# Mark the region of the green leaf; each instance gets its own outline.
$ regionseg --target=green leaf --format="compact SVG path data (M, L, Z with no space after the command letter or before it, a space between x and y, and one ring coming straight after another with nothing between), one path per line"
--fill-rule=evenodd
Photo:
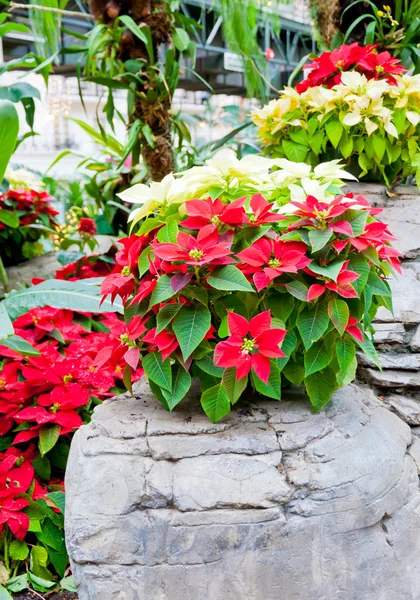
M322 341L317 343L313 344L311 348L305 353L304 357L305 373L305 377L310 375L325 368L331 362L332 358L332 351L326 348Z
M364 230L366 225L367 219L369 215L368 211L362 211L354 209L350 209L341 214L340 220L344 220L349 222L351 226L353 231L353 235L356 237L362 234Z
M0 344L21 354L27 356L39 356L40 352L34 348L31 344L19 336L15 335L12 335L5 339L2 339Z
M174 32L173 33L173 42L177 50L181 52L185 51L188 47L190 40L188 33L183 29L179 28L175 28Z
M18 228L20 223L19 217L13 212L9 210L0 209L0 222L7 226L7 227L14 228ZM1 164L0 162L0 166L1 168Z
M348 269L353 271L359 274L359 277L351 284L356 291L359 297L360 297L364 289L368 279L370 271L370 267L369 263L364 256L358 254L354 254L349 256L349 265Z
M57 527L49 518L46 518L43 523L42 527L42 531L36 534L37 538L41 542L45 545L50 547L58 551L62 550L64 546L64 532Z
M194 305L190 306L183 306L177 314L175 318L172 326L180 347L184 360L187 360L203 339L209 330L211 323L211 314L207 307L202 305Z
M381 162L386 150L386 141L384 137L380 134L378 134L373 136L372 141L373 139L373 149L375 154L375 158L376 158L378 162Z
M332 368L327 367L326 369L319 371L308 376L304 380L306 389L313 407L314 411L318 412L330 399L336 388L336 375Z
M342 124L337 120L331 120L326 123L325 127L327 135L334 148L337 148L338 146L344 129Z
M349 371L354 363L356 355L356 350L354 342L348 337L346 337L337 340L335 346L337 358L340 369L339 373L337 375L337 379L339 386L344 385L344 382Z
M157 326L156 333L158 333L165 329L183 306L182 304L167 304L161 309L157 315Z
M153 46L152 41L150 35L150 27L144 27L140 28L130 16L126 15L121 15L123 16L118 17L118 20L124 23L125 26L145 44L149 57L150 62L154 64L154 57Z
M150 300L149 309L155 305L171 298L176 295L171 286L171 277L165 274L159 277L156 285L152 293Z
M174 221L170 221L169 223L159 230L157 234L157 238L160 243L169 243L176 244L177 240L178 232L178 224Z
M0 340L8 337L9 336L14 335L14 330L13 325L7 312L5 305L2 303L0 303Z
M172 380L172 390L169 392L162 388L161 391L167 402L169 410L172 411L175 406L183 399L188 392L191 386L191 377L182 365L176 362L173 367Z
M392 293L390 289L387 285L385 281L378 276L378 275L371 271L369 274L367 281L367 285L373 295L391 297Z
M29 575L31 582L41 588L45 588L48 589L56 585L55 581L48 580L43 577L38 576L31 572L30 571ZM45 568L46 573L50 574L50 573L47 568L46 570Z
M139 234L142 235L146 235L151 231L161 226L163 223L160 218L150 217L144 220L140 229Z
M49 482L51 475L51 466L48 458L44 456L38 455L33 461L33 465L36 475L41 479L45 481Z
M61 429L60 425L53 423L48 423L41 426L39 433L39 440L38 444L42 457L53 448L58 440L60 435Z
M142 358L142 365L148 378L149 378L160 387L170 392L172 388L172 373L169 358L163 361L160 352L154 352L148 354Z
M219 421L230 412L230 402L224 385L221 383L208 389L201 395L201 404L205 412L211 421L215 423Z
M306 308L298 315L296 323L304 344L306 351L311 347L313 343L320 339L328 327L329 319L327 307L323 304L318 303L314 307Z
M8 580L6 584L8 589L10 591L15 593L23 590L28 588L28 578L27 573L24 573L24 574L14 577Z
M10 159L14 151L19 131L19 120L17 111L13 103L7 100L0 100L0 146L1 150L0 155L0 183L3 181L4 175Z
M327 243L330 239L333 233L332 228L328 227L324 230L314 229L309 231L309 238L312 248L312 252L316 252L322 249Z
M215 366L213 360L213 356L206 355L205 357L199 360L195 361L197 366L203 371L208 374L221 379L224 374L224 369L220 367Z
M50 492L47 496L55 505L60 511L64 516L65 512L65 492L58 491L56 492Z
M339 145L339 149L344 159L348 158L352 153L353 151L353 140L351 136L344 134L341 138Z
M253 292L255 291L251 285L250 285L245 276L238 268L232 265L216 268L208 278L207 282L212 287L219 290L228 291L240 291Z
M381 362L374 346L372 342L369 338L365 337L364 341L362 342L355 340L358 346L363 350L364 354L370 358L381 371L382 369Z
M292 312L295 305L294 297L290 294L273 294L268 297L266 302L267 306L270 310L272 315L285 323ZM306 298L306 291L305 293L305 300Z
M304 367L298 364L290 364L283 369L283 373L290 382L297 386L300 386L304 378L305 373L304 371Z
M0 586L0 600L13 600L12 596L11 596L7 590L7 589L2 586Z
M330 300L328 304L328 314L335 327L341 336L343 335L348 323L350 314L348 305L345 301L340 299L335 298Z
M296 143L290 140L283 139L282 144L283 149L287 159L294 162L305 162L306 156L308 151L307 147L301 144Z
M77 592L77 587L74 581L74 580L73 576L69 576L62 579L61 578L60 584L61 588L71 592Z
M9 549L10 557L14 560L24 560L28 557L29 553L29 548L26 542L15 539L10 545Z
M289 283L285 286L288 292L293 296L298 299L307 302L308 287L300 281L295 280Z
M341 260L332 262L325 266L320 265L312 261L309 266L310 270L318 274L328 278L336 282L337 278L342 266L345 261Z
M149 270L150 266L149 257L153 258L154 257L151 246L147 246L149 247L144 248L139 257L138 262L139 276L140 278Z
M103 280L95 278L94 280L68 281L51 279L31 287L17 291L12 291L3 302L12 320L25 313L31 308L47 306L68 309L81 312L101 313L106 312L119 312L123 314L123 307L119 298L113 304L108 298L101 304L100 289L98 283Z
M248 376L244 377L239 380L236 379L236 368L228 368L224 370L222 381L223 384L230 402L233 406L238 401L243 392L246 388L248 383Z
M276 359L276 363L281 372L284 367L285 367L289 360L292 353L295 349L297 344L297 336L293 330L289 330L286 335L282 343L281 348L286 356L281 358Z
M274 361L270 361L271 365L269 378L267 383L262 382L254 371L251 372L252 380L256 390L261 394L265 396L279 400L281 399L281 380L280 369Z

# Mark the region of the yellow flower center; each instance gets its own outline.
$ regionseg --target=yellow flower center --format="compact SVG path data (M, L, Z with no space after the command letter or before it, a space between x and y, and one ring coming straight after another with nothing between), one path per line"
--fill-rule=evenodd
M60 407L61 406L57 403L56 403L52 405L50 409L52 413L56 414Z
M212 225L213 224L217 226L219 224L220 220L218 216L216 215L211 218Z
M204 252L195 248L189 252L190 259L191 258L195 260L198 261L203 257Z
M269 264L269 267L273 268L277 268L279 267L281 263L279 259L274 258L270 260L268 264Z
M115 372L120 373L122 370L121 366L117 365L115 369Z
M5 388L6 382L5 380L1 379L0 380L0 390Z
M129 335L127 333L120 335L120 341L125 344L128 344L130 341Z
M248 338L245 338L241 341L243 341L243 344L241 348L241 351L245 353L248 353L252 351L255 345L255 341Z
M127 276L131 275L131 271L129 266L125 266L122 270L121 273L123 276Z
M63 378L64 383L67 384L69 383L73 380L73 376L70 374L66 375Z

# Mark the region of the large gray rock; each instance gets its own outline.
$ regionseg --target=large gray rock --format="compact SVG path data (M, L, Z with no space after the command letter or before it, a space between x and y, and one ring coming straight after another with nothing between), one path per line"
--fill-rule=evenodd
M172 415L165 412L153 398L146 384L138 385L135 398L126 395L107 401L96 409L91 425L82 427L74 436L66 478L66 526L67 544L81 600L396 600L418 600L420 585L420 496L417 466L420 455L417 443L413 447L411 428L383 406L368 389L353 384L336 393L332 402L320 414L313 414L306 398L295 393L290 400L242 404L219 424L211 424L202 413L195 397L182 403Z
M402 274L391 278L389 281L393 297L393 314L384 307L380 307L376 315L375 320L382 322L397 322L411 324L416 323L420 323L420 281L414 268L412 263L404 263L402 270Z

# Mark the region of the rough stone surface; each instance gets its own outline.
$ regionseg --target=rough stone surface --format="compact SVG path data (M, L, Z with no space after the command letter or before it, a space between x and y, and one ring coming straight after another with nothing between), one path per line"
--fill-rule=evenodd
M405 337L405 329L402 323L375 323L375 329L374 340L376 344L403 344ZM420 344L420 338L419 341Z
M420 354L415 354L403 352L378 352L378 355L382 369L398 369L403 370L416 371L420 369ZM360 352L357 356L359 364L366 365L372 367L376 364L367 356Z
M395 600L418 600L420 585L420 498L418 470L420 455L418 437L414 443L410 427L389 410L366 388L353 384L336 393L332 402L319 414L312 414L308 401L296 394L290 399L241 405L220 423L213 426L201 412L196 398L188 399L169 415L156 403L145 383L138 385L135 398L124 396L108 401L96 409L91 425L82 427L74 436L66 478L66 526L67 544L81 600Z
M391 369L387 369L382 371L378 371L370 368L361 368L359 371L360 375L368 382L378 387L391 388L395 388L420 389L420 372L414 372Z
M411 338L409 346L411 351L416 352L416 351L420 351L420 326L418 326L412 338Z
M402 267L402 275L397 275L389 280L393 296L393 302L394 314L383 307L380 307L376 316L377 321L387 322L416 323L420 323L420 282L415 271L412 267L412 263L403 263Z
M411 426L420 426L420 401L413 398L397 394L393 394L384 398L384 402L403 420Z

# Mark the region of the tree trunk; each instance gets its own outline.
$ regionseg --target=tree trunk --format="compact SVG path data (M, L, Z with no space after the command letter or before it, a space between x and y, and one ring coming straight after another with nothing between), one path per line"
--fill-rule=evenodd
M141 132L141 153L153 181L160 181L174 170L174 160L170 116L171 99L166 91L163 97L159 95L157 81L160 74L156 66L151 63L144 44L127 29L123 35L122 46L118 56L122 60L133 59L141 59L146 62L140 73L141 77L146 80L147 84L137 86L133 114L129 117L130 121L139 120L150 128L154 144L153 148L149 145ZM159 48L162 44L168 45L172 38L172 22L168 16L166 0L90 0L90 11L97 20L104 23L112 23L117 16L127 14L134 20L139 27L146 25L150 28L153 44L155 60L157 60ZM155 100L151 101L145 97L150 98L152 91L157 91Z

